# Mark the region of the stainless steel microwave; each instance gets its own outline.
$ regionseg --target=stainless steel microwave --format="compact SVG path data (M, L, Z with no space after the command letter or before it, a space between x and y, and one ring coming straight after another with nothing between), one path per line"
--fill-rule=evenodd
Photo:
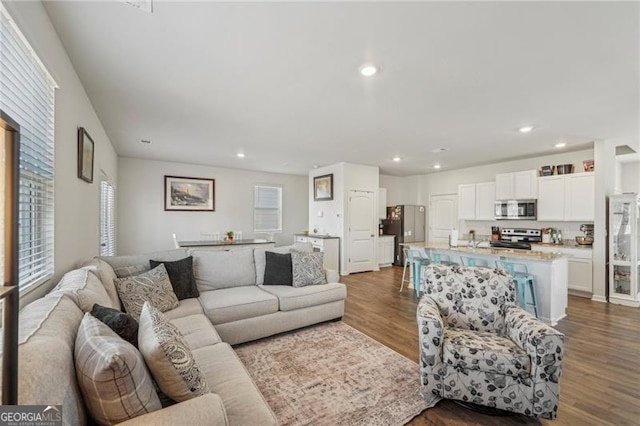
M537 214L537 205L536 200L512 200L508 201L495 201L495 220L536 220Z

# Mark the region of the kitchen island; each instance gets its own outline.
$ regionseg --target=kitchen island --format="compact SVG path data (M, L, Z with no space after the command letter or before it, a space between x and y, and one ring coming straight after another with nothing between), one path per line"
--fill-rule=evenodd
M561 253L555 253L515 249L456 247L449 247L446 243L428 242L416 242L414 243L405 243L411 248L421 248L425 249L427 256L431 258L433 253L441 253L449 255L452 261L461 264L460 256L467 256L486 260L491 267L495 266L497 260L502 261L508 261L525 264L530 274L534 277L536 290L538 315L541 320L553 326L561 319L566 316L566 312L568 297L568 256Z

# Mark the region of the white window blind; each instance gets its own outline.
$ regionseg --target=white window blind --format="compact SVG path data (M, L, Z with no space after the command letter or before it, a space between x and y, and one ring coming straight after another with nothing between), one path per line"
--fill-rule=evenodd
M54 264L54 101L55 83L2 4L0 4L0 108L10 115L20 126L19 230L19 283L20 287L42 282L53 275Z
M100 255L107 256L111 256L115 255L115 189L113 185L106 176L103 175L100 184L101 201L100 208Z
M255 232L282 232L282 187L278 186L255 185L255 201L254 224Z

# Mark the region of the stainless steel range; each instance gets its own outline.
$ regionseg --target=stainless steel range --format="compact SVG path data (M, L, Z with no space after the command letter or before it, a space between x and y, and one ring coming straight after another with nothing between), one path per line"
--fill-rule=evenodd
M531 242L541 242L542 238L541 229L518 228L503 228L500 233L501 237L499 241L493 241L490 243L492 247L505 248L510 248L531 250Z

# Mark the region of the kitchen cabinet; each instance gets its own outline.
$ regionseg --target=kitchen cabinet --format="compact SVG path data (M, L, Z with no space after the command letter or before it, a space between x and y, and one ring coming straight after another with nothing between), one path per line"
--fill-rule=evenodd
M593 252L591 248L587 247L577 247L558 245L533 245L532 250L548 253L556 252L568 255L568 270L567 285L572 294L590 297L593 291Z
M379 188L378 199L378 215L379 219L386 219L387 217L387 211L386 207L387 201L387 189L385 188Z
M323 264L324 268L334 270L339 272L339 244L340 240L339 237L333 237L308 235L295 235L295 242L311 243L314 251L323 252Z
M495 213L494 209L495 197L495 181L475 184L464 184L458 186L458 219L463 220L494 220Z
M538 183L537 221L565 221L565 175L554 175L556 176L539 177Z
M636 194L610 196L609 205L609 302L635 307L640 307L640 290L638 281L640 277L640 197Z
M590 172L565 175L565 221L588 221L593 222L595 217L595 184L594 173Z
M499 174L496 175L495 184L495 196L496 200L514 200L537 199L537 194L538 174L537 170L527 170L527 171Z
M395 236L384 235L378 237L378 262L379 266L392 266L394 259Z

